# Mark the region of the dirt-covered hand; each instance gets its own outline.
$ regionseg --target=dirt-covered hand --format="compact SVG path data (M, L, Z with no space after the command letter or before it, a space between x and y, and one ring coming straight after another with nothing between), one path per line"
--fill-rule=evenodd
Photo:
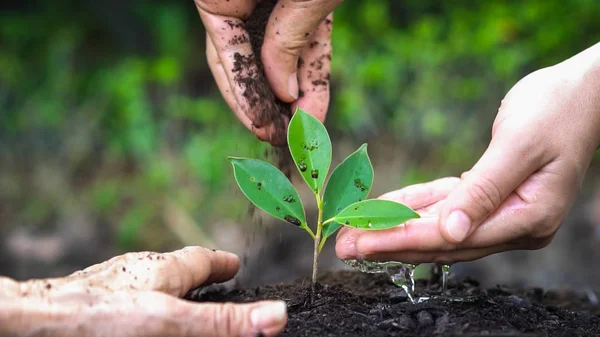
M459 178L448 178L424 184L412 186L386 194L382 198L403 202L416 209L423 217L391 230L376 232L343 229L338 236L336 249L339 257L344 259L360 257L370 259L398 260L408 262L446 262L471 260L502 251L518 249L539 249L549 244L577 196L596 149L600 143L600 43L589 49L557 65L537 71L525 77L512 88L503 101L492 129L492 140L484 154L472 169Z
M0 278L0 336L128 336L219 336L226 337L239 336L276 335L283 329L287 321L285 302L271 301L241 304L192 303L179 298L195 287L228 280L234 276L239 268L239 259L233 254L222 251L214 251L200 247L188 247L178 251L163 254L150 252L129 253L62 278L29 281L20 283L7 278Z
M275 145L285 144L285 129L291 113L273 115L269 96L275 94L282 102L292 103L292 112L298 105L322 121L325 119L329 101L329 78L331 55L331 47L332 11L344 0L264 0L257 6L258 0L241 0L213 1L195 0L196 4L207 31L207 57L210 68L221 92L227 103L242 123L258 137ZM263 76L259 69L248 31L261 28L245 24L255 10L262 10L263 5L277 2L269 17L260 54L269 86L263 88L258 84Z

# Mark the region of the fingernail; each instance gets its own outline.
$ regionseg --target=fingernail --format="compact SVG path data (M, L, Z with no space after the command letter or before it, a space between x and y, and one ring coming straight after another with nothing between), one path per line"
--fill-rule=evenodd
M280 323L284 320L286 316L287 310L285 302L281 301L275 301L260 306L252 311L251 316L251 322L253 326L256 330L261 331L268 329Z
M452 211L446 221L446 231L452 238L458 242L461 242L465 239L469 232L471 227L471 221L467 215L463 211L459 210L454 210L456 211Z
M289 93L295 100L298 99L299 91L297 73L292 73L294 74L291 74L288 80L288 91Z

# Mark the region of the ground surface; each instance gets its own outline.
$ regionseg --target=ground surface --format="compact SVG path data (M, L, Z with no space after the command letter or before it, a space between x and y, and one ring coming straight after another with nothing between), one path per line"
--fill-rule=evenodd
M282 336L391 336L509 336L513 337L554 336L600 336L600 306L592 304L594 294L581 294L574 291L545 291L539 288L525 289L512 289L500 286L488 289L481 289L475 280L450 281L448 297L435 299L419 304L410 304L405 294L383 276L349 271L323 273L314 300L311 304L309 281L301 281L234 291L214 290L192 296L195 301L218 301L247 302L263 299L283 299L288 303L289 322ZM438 282L419 280L417 284L417 292L421 294L436 294L440 287Z

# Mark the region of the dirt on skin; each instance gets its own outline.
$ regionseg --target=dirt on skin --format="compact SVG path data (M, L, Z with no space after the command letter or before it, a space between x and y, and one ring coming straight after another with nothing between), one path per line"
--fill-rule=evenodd
M286 119L284 116L290 117L291 113L291 108L289 103L285 103L276 97L271 89L264 72L264 67L261 60L261 49L264 38L265 30L270 14L277 2L276 0L266 0L259 3L252 14L245 23L245 28L249 35L253 53L253 55L242 55L237 52L234 56L234 66L232 71L235 75L234 79L243 89L243 95L247 100L250 108L254 114L254 123L257 127L261 127L272 122L277 130L275 137L274 143L286 144ZM229 42L232 44L247 43L245 37L236 36ZM228 22L233 28L234 22Z
M193 295L189 298L196 301L233 302L249 302L267 299L278 299L287 301L289 318L287 326L281 336L341 336L345 337L360 336L378 337L393 336L407 337L420 336L442 336L473 337L481 336L512 337L545 337L600 336L600 307L590 302L590 294L584 294L573 291L545 291L539 288L516 289L500 286L488 289L480 288L478 282L468 279L458 281L450 280L447 296L435 298L420 304L413 304L408 301L404 292L390 282L384 274L367 274L351 271L324 272L320 278L315 298L311 303L310 280L303 280L287 284L268 285L251 289L240 289L229 292L219 289ZM439 294L441 284L436 280L417 280L417 293L422 296Z
M278 99L271 89L264 72L264 66L261 59L261 48L264 40L265 30L271 13L277 3L277 0L264 0L259 2L251 15L244 23L245 28L248 33L252 47L253 55L242 55L237 52L234 56L234 66L232 70L235 75L234 79L244 90L243 95L247 100L250 108L254 114L253 122L257 128L273 123L276 131L271 142L280 145L264 155L268 157L274 157L280 169L286 176L290 177L293 165L287 146L287 126L286 122L291 116L291 105ZM248 42L245 36L236 36L228 43L235 44ZM232 26L236 24L232 22L228 23Z

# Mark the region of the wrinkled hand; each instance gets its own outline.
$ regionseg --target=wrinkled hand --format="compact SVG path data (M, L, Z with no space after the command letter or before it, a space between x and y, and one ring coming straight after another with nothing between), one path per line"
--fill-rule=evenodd
M344 0L279 0L269 19L261 52L261 56L267 78L274 93L281 101L292 103L292 109L299 105L322 121L325 119L329 100L329 78L331 55L331 38L332 11ZM210 68L221 92L229 106L242 123L262 140L278 145L285 141L278 133L273 120L264 120L263 111L264 98L245 95L245 84L240 82L234 66L236 54L249 58L250 69L244 70L246 75L257 72L257 66L244 22L252 14L258 0L236 0L220 1L196 0L196 4L207 31L207 56Z
M260 334L271 336L278 334L284 327L287 321L284 301L269 301L246 304L224 304L194 303L178 299L190 290L202 285L225 281L233 277L239 268L239 259L231 253L211 250L199 247L188 247L178 251L163 254L148 252L126 254L59 279L34 280L21 283L5 278L0 278L0 336L216 336L256 336Z
M561 64L534 72L517 83L505 97L493 126L491 143L477 164L460 178L448 178L409 187L387 194L381 197L404 203L416 209L423 217L386 231L366 232L344 228L338 235L336 250L341 259L358 258L412 262L452 262L472 260L503 251L518 249L539 249L549 244L575 199L596 149L600 143L600 43Z

